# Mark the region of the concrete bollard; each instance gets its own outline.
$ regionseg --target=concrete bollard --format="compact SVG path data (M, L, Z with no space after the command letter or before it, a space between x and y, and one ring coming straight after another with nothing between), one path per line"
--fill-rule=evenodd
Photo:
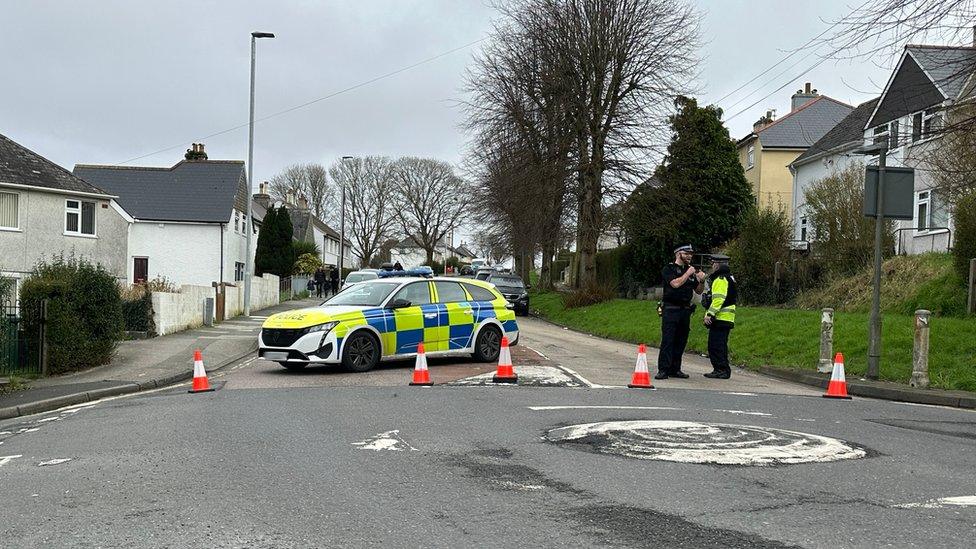
M822 311L820 342L820 355L818 365L818 372L823 373L828 373L832 372L833 366L833 350L832 346L833 332L833 317L834 309L825 307Z
M915 330L913 356L913 371L911 377L910 386L920 388L925 388L929 387L928 364L929 342L929 323L930 311L926 310L917 310L915 313Z

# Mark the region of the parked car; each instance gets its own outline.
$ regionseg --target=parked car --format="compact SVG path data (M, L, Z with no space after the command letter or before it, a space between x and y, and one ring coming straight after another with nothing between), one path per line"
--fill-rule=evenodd
M289 311L272 315L264 322L258 340L258 355L293 370L303 368L309 364L340 364L347 370L361 372L374 368L380 360L416 357L419 342L424 342L426 354L433 356L468 355L482 362L497 362L503 334L514 345L518 343L519 332L514 313L506 299L490 283L452 278L392 277L355 283L317 307Z
M527 291L527 287L518 275L507 273L499 273L495 272L487 278L487 282L493 284L500 293L509 301L514 305L514 310L517 315L525 316L529 314L529 297Z
M355 271L350 272L342 284L343 289L348 285L349 285L368 280L378 279L377 270L367 269Z

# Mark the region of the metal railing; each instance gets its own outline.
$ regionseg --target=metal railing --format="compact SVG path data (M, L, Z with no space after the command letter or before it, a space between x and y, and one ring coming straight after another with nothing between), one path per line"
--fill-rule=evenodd
M0 375L38 375L43 373L43 318L42 309L26 312L18 301L2 301L0 305ZM26 322L23 313L29 313L34 322Z
M895 230L898 254L902 255L906 254L903 236L903 231L926 231L925 234L912 235L912 238L930 238L930 247L929 251L933 252L938 250L935 249L935 242L941 235L946 234L947 236L945 251L948 252L951 250L952 238L952 230L948 227L903 227ZM912 246L912 252L917 251L915 246ZM940 245L938 251L942 251Z

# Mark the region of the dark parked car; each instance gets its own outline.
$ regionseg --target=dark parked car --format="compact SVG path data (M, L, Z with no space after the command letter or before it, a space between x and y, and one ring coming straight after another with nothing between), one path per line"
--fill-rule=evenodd
M529 312L529 297L527 291L527 287L518 275L507 273L496 273L490 275L487 279L504 297L514 305L514 310L517 315L527 316Z

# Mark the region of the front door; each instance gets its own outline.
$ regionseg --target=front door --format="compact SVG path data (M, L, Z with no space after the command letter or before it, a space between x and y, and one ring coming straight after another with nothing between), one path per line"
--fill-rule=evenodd
M432 304L430 285L429 281L419 281L410 283L399 290L393 297L391 302L401 299L410 302L410 306L393 310L396 339L396 354L405 354L416 353L418 344L424 342L426 351L436 350L436 337L436 328L438 324L436 305ZM427 331L432 328L431 332Z
M135 257L133 265L133 283L138 284L148 282L148 258Z

